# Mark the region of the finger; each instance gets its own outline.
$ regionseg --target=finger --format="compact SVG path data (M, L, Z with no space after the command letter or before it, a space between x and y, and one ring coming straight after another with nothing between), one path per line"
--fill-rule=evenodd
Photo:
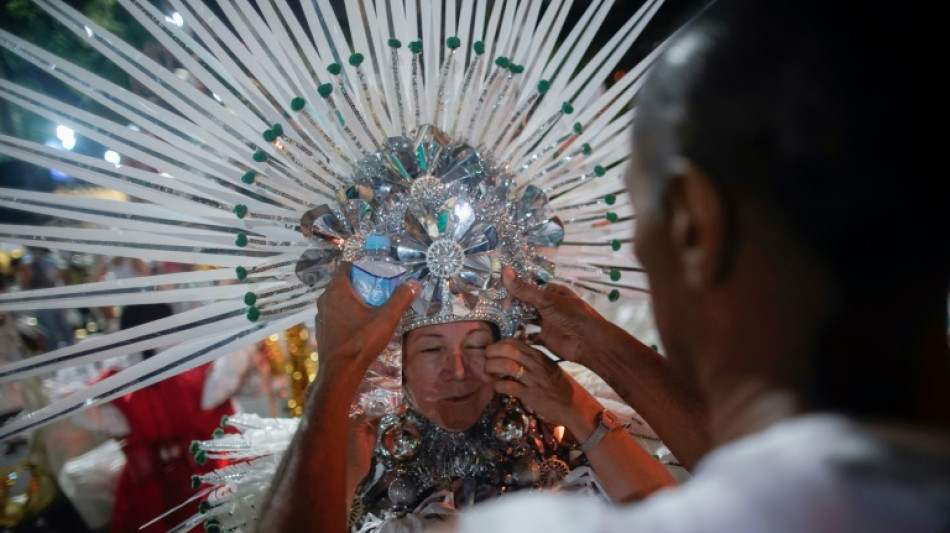
M509 380L496 380L493 385L497 394L504 394L522 399L528 388L523 384L517 381Z
M484 368L485 372L490 375L499 378L503 377L507 378L516 376L522 366L518 363L510 359L504 358L499 358L497 359L486 360Z
M544 301L544 296L540 288L518 277L510 267L505 267L502 272L502 280L504 285L511 295L533 306L537 307Z
M547 357L542 353L519 341L512 339L506 339L486 348L486 362L497 359L514 361L518 365L524 367L528 373L537 372L541 371L545 365Z
M351 262L346 261L342 261L337 266L328 285L336 286L345 281L348 285L349 282L351 266Z
M577 293L565 285L557 283L547 283L541 290L543 294L552 295L565 296L578 298Z

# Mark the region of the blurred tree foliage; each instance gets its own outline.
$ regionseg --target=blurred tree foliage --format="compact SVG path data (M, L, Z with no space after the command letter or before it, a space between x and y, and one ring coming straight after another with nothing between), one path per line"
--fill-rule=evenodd
M130 88L129 77L85 42L85 35L80 37L70 31L30 0L7 0L0 9L0 28L91 71L125 88ZM3 78L82 107L91 112L109 114L106 110L87 97L73 90L58 80L5 49L0 49L0 74ZM67 0L67 4L86 15L97 24L137 47L141 47L149 35L119 7L116 0ZM49 121L0 98L0 132L40 142L51 137L54 126Z

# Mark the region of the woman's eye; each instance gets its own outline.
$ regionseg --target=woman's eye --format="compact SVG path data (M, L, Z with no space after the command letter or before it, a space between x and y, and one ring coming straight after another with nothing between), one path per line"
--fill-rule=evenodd
M487 345L471 345L463 347L467 350L485 350Z
M441 347L432 347L430 348L425 348L420 350L421 353L437 353L441 351Z

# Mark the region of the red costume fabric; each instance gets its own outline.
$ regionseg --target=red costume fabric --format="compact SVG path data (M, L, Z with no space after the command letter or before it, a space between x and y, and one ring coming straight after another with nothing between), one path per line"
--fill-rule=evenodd
M189 450L192 440L207 440L219 425L223 416L234 413L230 400L211 410L201 410L201 399L206 375L210 370L210 365L204 365L112 401L128 421L130 430L123 447L127 462L118 480L110 529L112 533L137 533L142 525L183 503L196 493L191 487L191 475L206 472L224 465L208 463L198 466ZM141 531L146 532L166 532L195 513L197 501L194 506L187 505Z

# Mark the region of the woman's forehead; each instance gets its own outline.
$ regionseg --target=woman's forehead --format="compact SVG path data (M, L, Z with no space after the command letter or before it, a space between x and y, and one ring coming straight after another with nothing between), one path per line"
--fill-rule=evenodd
M410 331L407 335L406 340L421 339L426 337L445 338L452 338L467 335L474 332L484 331L491 334L491 328L485 321L465 321L463 322L456 322L427 326Z

